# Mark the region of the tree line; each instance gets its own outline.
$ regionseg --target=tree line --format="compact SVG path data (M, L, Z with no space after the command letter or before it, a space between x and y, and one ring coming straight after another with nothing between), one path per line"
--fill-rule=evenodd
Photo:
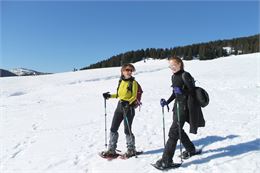
M151 48L141 49L133 51L130 51L113 56L107 59L88 66L81 69L80 70L109 67L117 67L123 64L128 63L134 63L141 60L144 60L144 58L163 59L172 56L177 56L181 57L185 60L199 59L200 60L208 60L231 55L245 54L259 52L260 47L259 42L260 34L250 36L224 40L211 41L206 43L201 43L184 46L182 46L171 48ZM226 47L230 48L230 51L227 50Z

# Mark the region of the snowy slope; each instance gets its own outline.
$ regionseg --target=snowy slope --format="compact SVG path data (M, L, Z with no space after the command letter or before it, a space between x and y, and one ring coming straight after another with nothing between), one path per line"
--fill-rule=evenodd
M34 75L39 75L44 74L44 73L33 70L28 69L24 68L15 68L9 71L11 71L11 72L19 76L23 76Z
M100 158L97 153L104 149L104 101L101 93L108 91L115 92L118 82L120 68L110 68L64 73L42 76L36 76L1 78L0 83L1 92L0 97L0 143L1 147L0 156L0 173L32 173L51 172L55 173L112 172L135 172L146 173L159 172L149 165L161 157L163 150L162 117L159 101L162 98L168 98L171 93L170 83L171 73L166 60L151 60L146 63L140 62L135 64L137 71L135 76L144 89L141 112L137 111L133 126L133 131L136 137L136 143L137 149L146 151L143 155L127 160L118 160L108 161ZM228 172L257 172L260 168L260 113L259 109L260 97L260 53L221 58L209 61L191 61L185 62L185 69L191 73L197 81L197 85L206 88L210 95L210 105L203 110L206 121L206 127L199 130L197 135L189 134L196 146L203 149L203 154L186 160L181 168L169 172L199 172L204 173L213 172L217 173ZM109 128L117 101L112 99L107 101L107 115L108 126ZM125 151L125 139L122 126L119 130L119 138L118 149ZM166 132L172 123L172 113L165 112ZM174 160L179 163L179 145ZM185 128L187 132L189 127L186 123Z

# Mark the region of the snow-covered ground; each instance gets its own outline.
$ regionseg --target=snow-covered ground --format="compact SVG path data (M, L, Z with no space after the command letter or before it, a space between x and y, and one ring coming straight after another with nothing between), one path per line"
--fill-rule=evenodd
M96 154L105 149L104 124L104 101L101 93L108 91L114 93L117 89L120 68L108 68L40 76L17 77L1 78L0 83L1 92L0 97L0 143L1 147L0 156L0 173L39 173L44 172L65 173L124 172L147 173L160 172L149 165L161 157L163 150L162 117L161 108L158 101L162 98L168 98L171 93L171 73L166 60L150 60L145 63L139 62L135 64L137 71L134 75L143 88L144 92L142 101L143 105L140 112L136 111L133 127L133 131L136 137L136 145L138 150L143 150L144 154L138 157L125 160L118 159L110 161L101 158ZM259 172L260 166L260 95L260 53L234 56L207 61L191 61L185 62L185 70L190 72L197 81L197 85L204 87L210 93L210 104L203 110L206 123L206 128L200 128L197 135L189 135L198 148L202 148L204 153L186 160L181 168L168 172L201 172L205 173L212 172L238 172L242 173L249 172ZM117 100L109 99L107 103L107 124L109 129ZM119 130L119 138L118 149L125 151L125 137L123 131L122 124ZM167 134L172 121L172 112L166 112L165 117ZM179 162L179 144L173 161ZM188 131L189 127L187 123L184 128Z

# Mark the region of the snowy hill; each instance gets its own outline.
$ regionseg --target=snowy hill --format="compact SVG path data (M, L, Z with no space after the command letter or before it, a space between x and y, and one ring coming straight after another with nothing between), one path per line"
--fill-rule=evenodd
M24 68L17 68L10 70L10 71L18 76L25 76L34 75L38 75L47 74L45 73L39 72L37 71Z
M15 74L7 70L1 69L0 70L0 77L4 77L17 76Z
M168 98L171 93L171 73L166 60L150 60L145 63L139 62L135 64L137 71L134 75L144 90L141 112L137 111L133 125L133 132L136 137L136 146L138 150L144 150L144 154L136 158L108 161L100 158L97 153L104 149L104 101L101 93L108 91L115 93L118 82L120 68L107 68L40 76L13 77L0 79L1 94L0 105L1 118L0 123L0 143L1 147L0 156L0 164L1 173L13 172L18 173L68 173L121 172L146 173L161 172L154 169L150 164L161 157L163 150L162 119L161 108L158 101L162 98ZM182 167L171 172L182 173L186 172L215 173L229 172L233 173L258 172L260 168L260 135L259 131L260 123L259 99L260 87L260 53L251 54L221 58L209 61L191 61L185 62L185 70L190 72L197 81L197 85L206 88L210 95L210 104L203 110L206 123L206 128L200 128L197 135L188 134L198 148L203 148L203 154L195 156L184 162ZM110 127L113 114L117 101L112 99L107 101L107 126ZM125 138L122 124L119 130L119 138L118 149L125 151ZM172 121L172 112L166 112L165 117L167 134ZM179 145L173 161L179 162ZM184 130L188 131L189 127L187 123Z

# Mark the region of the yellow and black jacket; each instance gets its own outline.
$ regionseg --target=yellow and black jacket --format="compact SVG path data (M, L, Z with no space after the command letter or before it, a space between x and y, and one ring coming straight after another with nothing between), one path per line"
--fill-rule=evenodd
M116 94L112 94L111 97L112 98L119 98L119 99L124 101L128 101L130 105L137 99L137 95L138 85L136 81L135 81L133 77L129 79L125 79L121 78L119 84ZM130 83L132 82L132 87L130 87Z

